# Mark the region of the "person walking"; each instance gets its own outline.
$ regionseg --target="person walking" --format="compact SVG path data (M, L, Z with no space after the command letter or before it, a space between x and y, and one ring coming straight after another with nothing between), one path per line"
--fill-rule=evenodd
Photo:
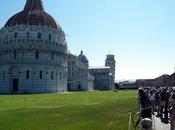
M158 90L155 95L155 102L157 114L159 117L160 113L160 94Z
M173 93L169 100L170 108L171 106L170 111L170 130L175 130L175 88L173 88Z
M169 120L168 119L168 113L169 105L169 101L171 94L170 96L170 92L167 88L166 90L165 101L165 108L164 113L165 119Z
M150 93L148 97L152 108L152 113L154 113L155 103L155 95L153 91L150 91Z
M152 117L151 107L150 102L147 95L142 88L141 90L140 88L139 93L140 106L140 110L142 119L147 118L151 119Z
M161 97L160 104L160 115L161 119L164 113L164 111L166 104L166 100L165 102L166 98L166 89L162 89L161 93L160 94L160 99Z

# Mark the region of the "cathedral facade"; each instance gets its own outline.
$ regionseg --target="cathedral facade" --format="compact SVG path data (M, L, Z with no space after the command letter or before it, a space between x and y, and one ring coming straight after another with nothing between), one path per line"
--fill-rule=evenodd
M89 67L89 62L87 58L83 53L83 51L82 50L79 56L74 55L70 53L68 55L68 86L67 84L68 88L68 91L90 91L94 90L94 80L95 80L93 75L90 74L88 69Z
M89 90L88 87L88 66L79 60L79 57L78 57L74 55L69 53L68 56L68 86L67 84L68 88L68 91L85 91Z
M67 45L64 32L61 28L49 14L44 10L42 0L27 0L26 4L23 10L10 18L5 25L0 31L0 93L51 93L62 92L67 90Z

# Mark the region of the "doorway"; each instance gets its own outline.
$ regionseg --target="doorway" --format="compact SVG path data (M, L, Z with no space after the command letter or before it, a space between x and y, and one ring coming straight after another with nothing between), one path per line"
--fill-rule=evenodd
M18 92L19 83L18 79L13 79L13 92Z
M68 83L68 91L71 91L71 83Z
M81 90L82 88L80 84L78 86L78 90Z

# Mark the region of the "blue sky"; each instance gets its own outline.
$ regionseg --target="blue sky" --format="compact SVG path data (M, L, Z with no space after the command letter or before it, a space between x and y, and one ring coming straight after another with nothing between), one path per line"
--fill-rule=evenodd
M103 66L106 54L111 53L116 56L116 79L127 79L154 78L163 74L170 74L174 72L175 59L174 61L175 53L175 0L103 0L43 0L46 11L52 15L58 22L68 36L67 38L69 50L74 54L79 54L82 49L88 58L91 66ZM0 9L0 27L3 27L6 21L15 13L23 9L26 0L1 0Z

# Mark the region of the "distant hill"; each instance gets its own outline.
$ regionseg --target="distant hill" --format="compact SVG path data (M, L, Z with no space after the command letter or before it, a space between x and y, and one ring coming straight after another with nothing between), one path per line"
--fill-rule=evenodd
M118 80L115 80L116 83L127 81L131 82L135 82L137 80L135 79L122 79Z

